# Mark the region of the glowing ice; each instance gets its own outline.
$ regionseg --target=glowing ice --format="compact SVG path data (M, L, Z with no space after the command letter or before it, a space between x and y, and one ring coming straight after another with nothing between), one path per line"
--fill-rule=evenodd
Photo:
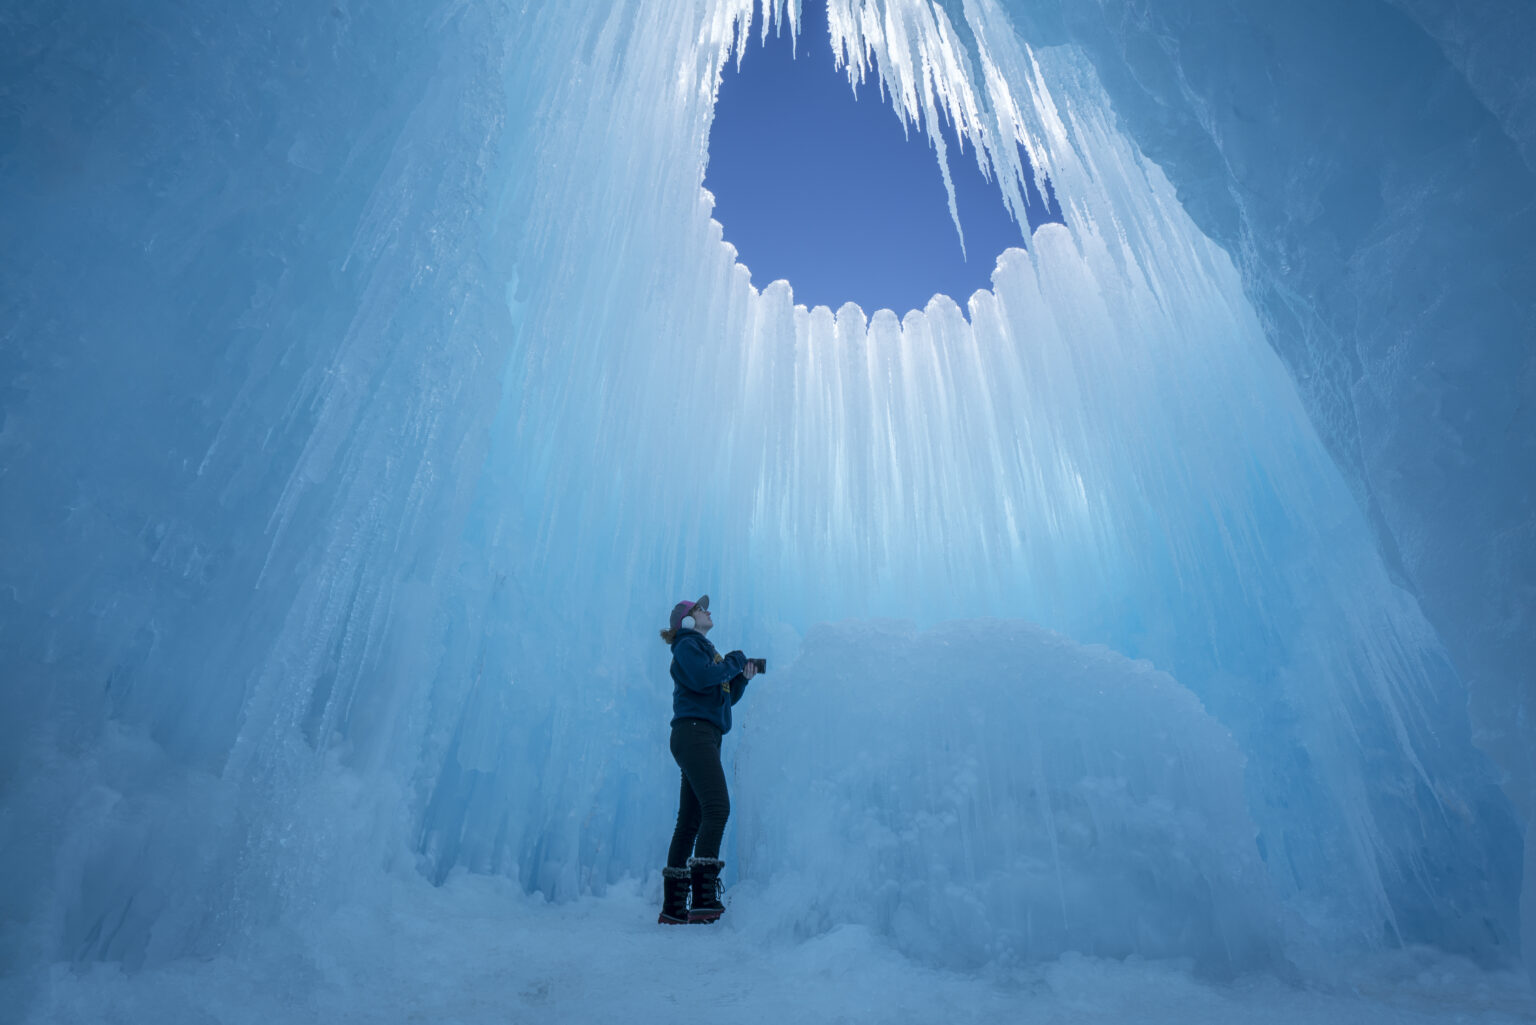
M1401 940L1507 962L1516 941L1521 827L1474 740L1465 687L1418 599L1461 592L1382 561L1384 528L1315 393L1299 397L1288 371L1311 336L1277 314L1284 273L1210 242L1225 179L1175 186L1121 134L1148 112L1108 107L1094 25L1034 24L1062 46L1024 47L1022 13L988 3L836 3L832 26L853 75L896 68L890 95L909 117L958 117L969 150L1017 194L1016 139L1053 184L1067 218L999 261L992 290L903 312L797 307L785 283L753 291L699 190L716 77L749 25L750 0L544 6L516 17L490 6L217 14L194 24L168 4L128 31L56 5L34 5L14 22L21 52L71 58L24 63L1 219L22 242L4 249L8 405L0 440L0 595L8 714L0 723L4 818L3 955L25 991L61 959L120 960L129 968L247 947L384 898L387 875L498 872L560 900L654 870L675 795L663 738L667 689L657 618L681 593L711 592L723 635L779 665L744 712L732 868L743 904L802 933L857 921L920 957L962 964L1072 950L1135 951L1246 965L1275 950L1302 964ZM1518 717L1520 678L1478 679L1482 703ZM986 824L972 848L942 826L961 811ZM1030 660L1017 685L971 694L1010 672L1008 653ZM899 852L848 831L901 827ZM837 725L890 730L840 746ZM947 903L900 898L939 880ZM1055 873L1056 919L1034 919L1048 890ZM1499 597L1525 616L1515 572ZM1515 281L1522 249L1493 252ZM1408 446L1385 428L1355 441Z

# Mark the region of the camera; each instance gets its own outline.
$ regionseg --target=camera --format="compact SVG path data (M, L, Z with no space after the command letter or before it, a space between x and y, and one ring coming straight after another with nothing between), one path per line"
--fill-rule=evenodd
M755 666L756 673L767 673L767 662L766 658L747 658L748 664Z

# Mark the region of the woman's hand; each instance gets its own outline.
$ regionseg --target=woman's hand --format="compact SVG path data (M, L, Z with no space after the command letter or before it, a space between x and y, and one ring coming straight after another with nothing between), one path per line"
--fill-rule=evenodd
M757 674L757 667L754 662L748 661L743 672L745 679L750 680Z

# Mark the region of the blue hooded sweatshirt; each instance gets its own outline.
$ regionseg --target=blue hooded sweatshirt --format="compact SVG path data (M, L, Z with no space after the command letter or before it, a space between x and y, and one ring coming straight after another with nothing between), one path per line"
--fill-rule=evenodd
M704 635L692 629L678 629L671 646L673 656L670 671L674 683L672 723L684 718L698 718L711 722L724 734L730 731L732 723L731 707L740 699L748 681L743 674L747 660L741 651L733 651L722 657Z

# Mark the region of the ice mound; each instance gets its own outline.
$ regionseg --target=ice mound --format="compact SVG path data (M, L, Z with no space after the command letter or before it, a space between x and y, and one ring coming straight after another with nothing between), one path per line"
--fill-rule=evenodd
M1105 956L1189 957L1216 969L1261 961L1275 948L1277 915L1243 795L1244 759L1230 734L1181 683L1143 661L1132 661L1104 647L1083 646L1023 621L978 619L950 622L923 632L901 621L854 622L813 628L795 664L757 683L734 770L739 872L749 885L796 891L760 903L781 915L784 927L808 935L851 922L891 935L900 948L925 960L956 966L1016 958L1036 960L1071 950Z

